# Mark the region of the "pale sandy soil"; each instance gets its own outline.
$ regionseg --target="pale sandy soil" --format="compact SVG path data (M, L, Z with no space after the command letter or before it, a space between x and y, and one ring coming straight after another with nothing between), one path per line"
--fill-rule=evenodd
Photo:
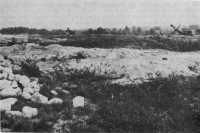
M45 47L38 46L33 44L29 44L25 47L15 45L8 47L0 47L0 53L5 56L9 59L13 60L14 63L19 64L20 61L27 59L35 60L41 71L46 72L50 71L54 71L54 66L59 65L63 68L69 68L79 70L86 70L94 72L98 75L104 75L109 77L118 78L113 81L122 84L137 83L148 79L154 77L159 76L166 77L172 74L187 76L196 76L200 74L200 51L194 52L174 52L163 50L155 49L149 50L129 49L125 48L113 49L105 49L93 48L89 49L77 47L65 47L57 45L52 45Z

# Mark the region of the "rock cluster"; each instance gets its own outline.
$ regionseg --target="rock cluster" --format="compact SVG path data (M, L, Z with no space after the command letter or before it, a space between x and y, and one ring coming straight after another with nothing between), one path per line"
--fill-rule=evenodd
M12 110L12 106L18 101L17 97L21 97L25 99L36 103L45 104L62 104L63 102L63 100L59 98L53 98L49 100L48 101L48 97L44 96L45 95L40 94L40 86L37 79L31 80L26 76L24 75L17 74L13 74L13 72L11 68L7 66L0 66L0 111L5 111L5 113L9 116L21 116L30 118L35 116L38 114L38 110L39 109L28 106L24 106L21 113L19 110Z

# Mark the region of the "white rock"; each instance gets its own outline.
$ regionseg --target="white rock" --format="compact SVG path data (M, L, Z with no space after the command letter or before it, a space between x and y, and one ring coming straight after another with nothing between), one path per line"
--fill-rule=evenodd
M15 88L9 87L7 88L6 88L0 91L0 96L6 97L7 96L17 96L21 95L22 92L20 88L18 88L18 87L14 89Z
M23 91L22 96L23 98L29 100L27 99L31 99L31 97L32 97L30 93L24 92Z
M47 97L43 95L38 92L37 92L33 94L31 98L31 101L39 103L48 104L48 98Z
M57 95L59 94L54 90L49 91L52 93L50 94Z
M25 87L23 90L23 92L30 93L28 94L33 94L34 92L34 90L33 89L29 87Z
M15 98L8 98L6 99L0 100L0 111L7 111L11 110L11 106L17 102L17 99Z
M40 85L39 85L37 80L33 80L35 81L30 82L30 86L34 92L39 92L40 90Z
M14 74L13 73L9 73L7 78L9 79L7 80L12 80L10 81L14 80Z
M38 115L38 111L37 108L33 108L28 106L24 106L22 109L22 113L24 117L32 118L33 117Z
M67 90L62 90L62 92L66 94L70 94L71 93Z
M18 86L18 85L16 81L12 81L11 85L13 88L17 88Z
M62 90L62 87L56 87L55 90Z
M63 100L59 98L53 98L49 100L48 104L62 104L63 102Z
M30 87L30 80L27 76L16 74L15 76L15 80L22 84L23 87Z
M8 75L8 73L4 72L2 73L0 73L0 79L7 79Z
M75 96L77 97L73 98L72 102L73 100L73 107L76 107L74 108L79 107L84 107L85 103L85 98L81 96Z
M22 112L18 111L6 111L6 113L5 111L6 115L11 116L22 116Z
M4 79L5 80L0 80L0 90L2 90L6 88L9 88L11 85L11 81L6 80Z
M12 74L13 73L11 68L7 67L6 67L2 70L5 72L9 74Z

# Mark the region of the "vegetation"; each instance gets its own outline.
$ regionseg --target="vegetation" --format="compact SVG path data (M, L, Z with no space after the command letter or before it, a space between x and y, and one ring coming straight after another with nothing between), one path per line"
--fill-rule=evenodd
M65 34L65 31L60 29L54 30L48 31L50 30L44 29L37 29L33 28L21 27L9 27L7 28L2 28L0 31L0 33L5 34L39 34L46 35L50 34L61 35Z
M98 76L93 73L85 71L75 71L69 70L67 77L64 72L60 71L41 77L40 82L44 84L40 92L44 95L51 97L50 90L60 87L63 88L58 91L58 97L61 97L64 101L63 105L43 105L31 103L20 99L18 103L14 105L14 109L20 109L24 104L39 108L39 116L30 120L23 118L8 118L2 114L3 125L5 126L12 125L12 131L51 131L54 124L60 119L66 122L72 119L72 123L66 123L62 126L69 128L71 132L125 132L148 133L189 132L198 133L200 130L200 112L199 108L200 98L199 96L200 92L200 77L192 78L172 75L167 78L161 78L153 79L149 82L137 85L129 85L123 86L115 84L110 84L109 80L113 80L102 76ZM97 110L93 110L89 107L79 108L75 110L72 108L71 103L72 98L78 95L83 96L93 104L97 106ZM70 94L64 94L61 90L66 90L70 92ZM81 120L83 116L88 116L90 119ZM78 116L73 119L72 115ZM70 85L75 84L75 88ZM68 82L68 85L64 84Z
M123 47L141 49L163 49L175 51L193 51L200 50L200 42L198 38L194 41L192 37L191 38L187 37L183 38L170 37L157 35L153 29L145 30L138 27L132 27L132 29L126 26L126 27L122 29L118 29L114 28L112 29L104 28L100 27L96 29L91 29L80 31L74 31L69 28L65 31L66 30L55 30L37 29L33 29L22 27L16 27L4 28L0 30L0 33L15 34L25 33L32 34L39 34L39 36L29 35L28 42L33 43L38 43L44 46L56 43L65 46L70 46L90 48L116 48ZM13 45L18 43L23 44L22 39L12 38L7 45ZM159 29L159 27L156 28Z
M72 46L90 48L127 48L146 49L164 49L174 51L184 51L182 52L189 51L195 51L200 50L200 43L199 41L195 41L184 39L186 40L180 39L176 39L160 37L140 37L129 35L90 35L84 36L86 35L82 36L76 36L70 37L67 41L61 42L57 42L61 45L66 46ZM49 45L47 41L46 43L41 43L41 45Z

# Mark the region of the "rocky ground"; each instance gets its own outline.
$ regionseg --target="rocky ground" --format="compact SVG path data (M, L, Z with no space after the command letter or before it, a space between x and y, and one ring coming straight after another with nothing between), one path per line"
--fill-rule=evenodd
M107 49L91 48L91 49L76 47L65 47L58 45L41 46L34 44L28 44L26 45L17 45L1 47L0 48L0 111L5 113L8 116L18 116L28 118L32 118L38 115L39 110L35 107L32 107L31 104L21 106L18 110L13 110L12 106L17 103L19 99L30 101L32 103L37 103L47 105L58 104L62 104L66 101L58 95L59 91L61 90L66 94L71 93L61 88L56 87L50 91L51 97L41 93L42 85L39 81L41 74L46 74L53 73L58 70L61 70L66 75L70 74L70 70L77 71L87 71L99 76L102 76L110 78L112 83L124 85L131 84L139 84L157 77L167 77L172 74L177 75L181 75L190 77L194 77L200 75L200 52L174 52L156 49L152 50L126 49L127 48L111 49ZM83 107L87 100L83 96L74 96L70 99L74 108L79 107ZM36 67L31 70L34 74L27 73L21 71L26 69L26 66L31 66ZM76 84L65 83L66 86L71 86L71 88L77 88ZM90 103L90 105L95 111L95 106ZM56 124L62 123L62 119ZM39 75L37 75L36 71L38 71Z

